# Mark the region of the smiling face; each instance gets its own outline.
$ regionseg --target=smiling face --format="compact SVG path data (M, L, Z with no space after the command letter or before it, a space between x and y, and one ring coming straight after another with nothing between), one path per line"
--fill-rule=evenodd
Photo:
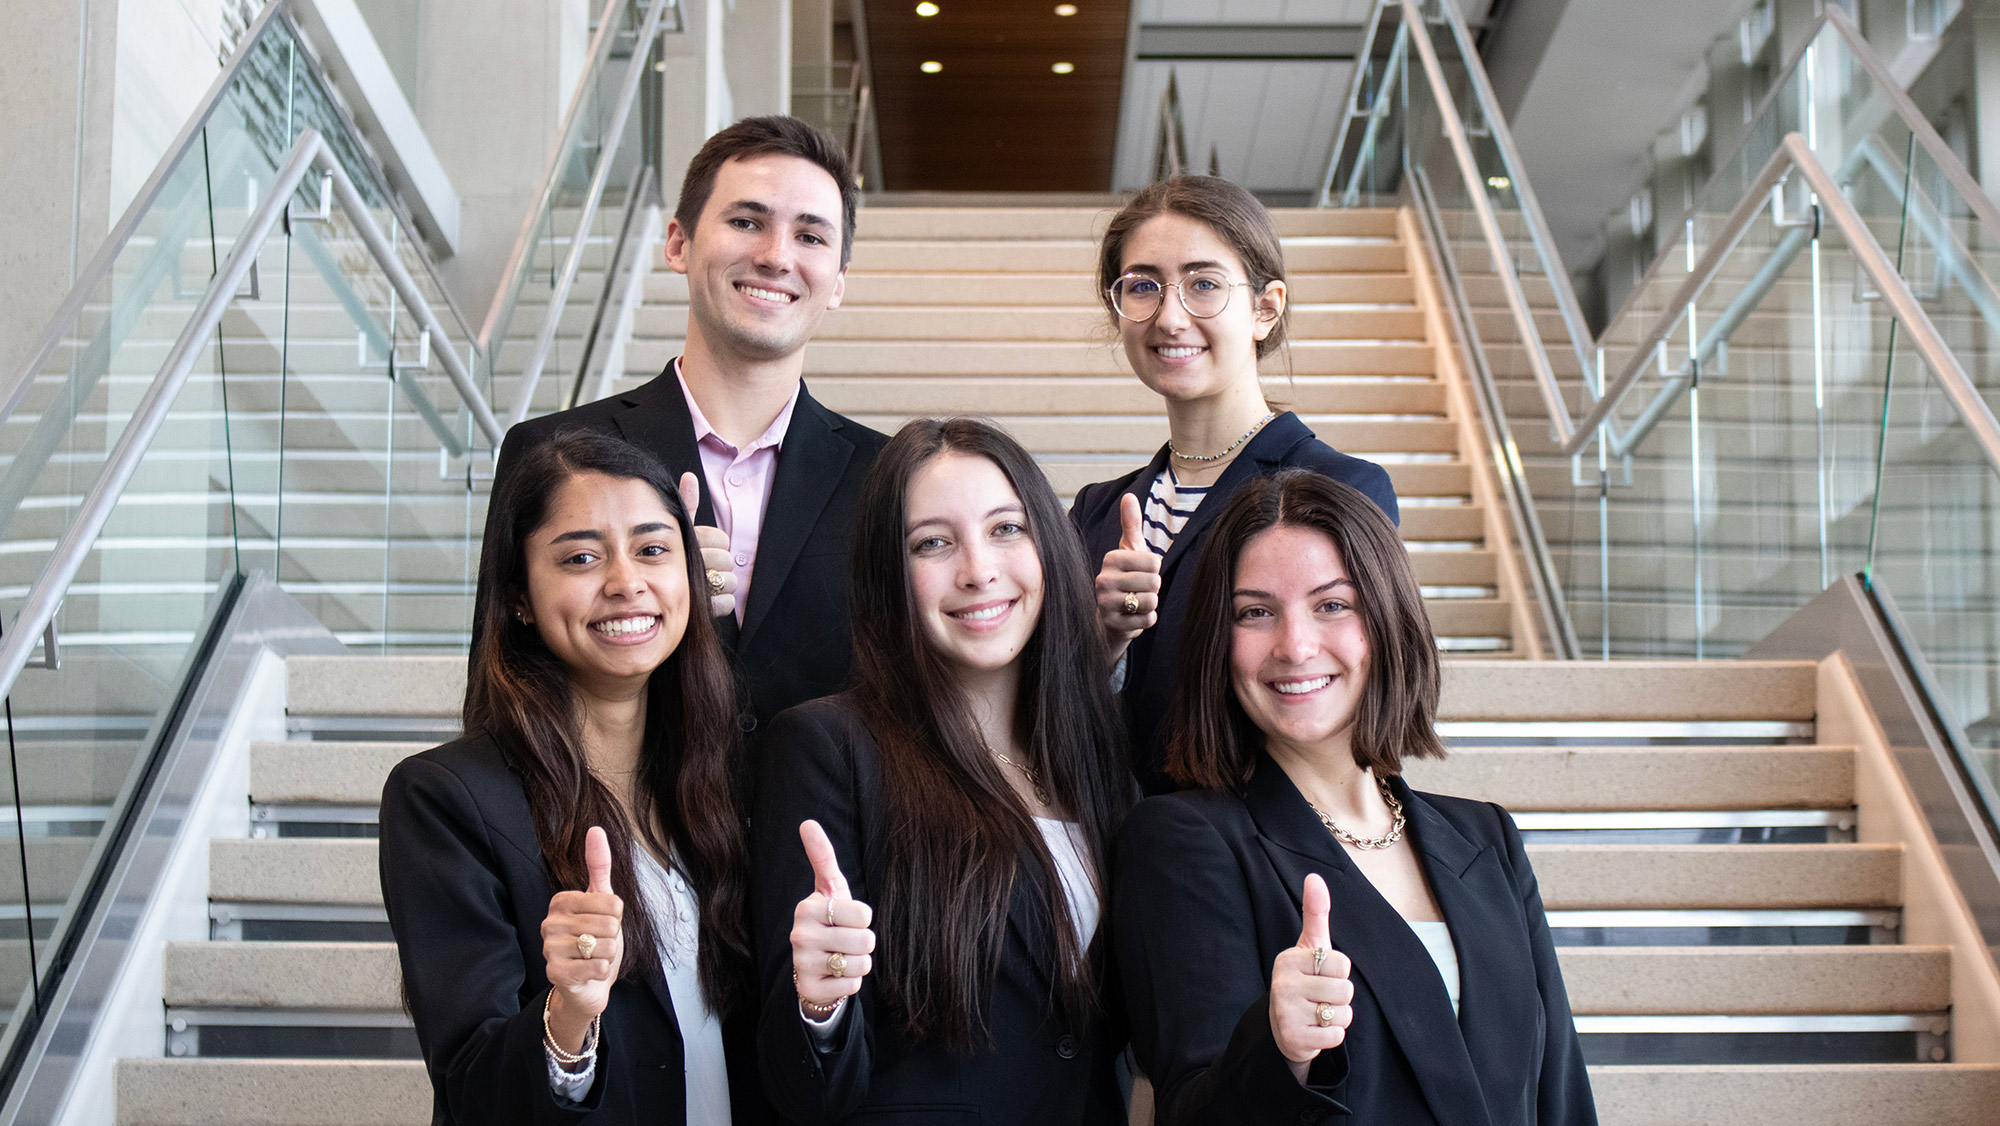
M1299 751L1351 755L1352 730L1370 671L1370 649L1357 601L1359 594L1329 536L1316 530L1280 524L1257 534L1246 543L1238 559L1232 598L1230 665L1234 692L1249 719L1276 746Z
M998 465L984 457L944 452L923 464L910 479L906 500L906 557L915 613L925 637L944 660L968 678L1012 668L1039 625L1043 592L1043 570L1022 501Z
M718 169L713 187L692 234L677 220L670 222L665 241L666 264L689 278L689 330L711 353L755 363L792 356L805 347L828 309L838 307L845 288L840 244L843 209L840 189L828 172L801 157L770 154L728 160Z
M1167 293L1156 316L1142 322L1118 319L1121 339L1130 366L1146 387L1170 400L1191 401L1219 394L1245 380L1256 381L1256 345L1276 327L1285 302L1285 283L1273 280L1261 293L1242 285L1232 289L1227 305L1215 317L1190 317L1175 290ZM1146 221L1132 231L1123 248L1121 273L1142 275L1164 283L1179 283L1196 270L1220 271L1233 284L1250 280L1239 255L1204 222L1168 211Z
M523 622L535 628L550 651L567 667L572 682L584 695L607 699L627 698L643 689L649 675L675 651L687 624L690 598L682 530L657 492L644 480L585 473L568 477L551 497L546 521L526 538L526 591L517 608Z

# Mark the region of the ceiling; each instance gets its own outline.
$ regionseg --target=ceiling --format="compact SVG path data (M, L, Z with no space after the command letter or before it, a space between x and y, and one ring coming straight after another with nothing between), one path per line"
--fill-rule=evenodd
M1130 16L1129 0L1075 0L1076 15L1056 16L1056 0L936 0L940 12L927 18L916 15L916 0L863 0L882 163L882 188L894 191L1105 191L1110 185ZM926 74L919 67L928 60L942 64L938 73ZM1053 73L1056 62L1070 63L1071 73Z

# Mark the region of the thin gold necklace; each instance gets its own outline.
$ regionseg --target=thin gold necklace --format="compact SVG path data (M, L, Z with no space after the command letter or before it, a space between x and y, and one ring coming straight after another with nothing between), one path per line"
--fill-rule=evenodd
M1044 806L1052 805L1049 794L1042 784L1038 772L1032 767L1016 762L1000 752L988 746L988 753L1001 764L1013 767L1021 772L1028 780L1032 791L1037 801Z
M1170 437L1167 443L1168 449L1173 456L1183 460L1200 463L1212 463L1222 461L1231 455L1250 438L1257 433L1276 417L1276 411L1267 414L1224 450L1216 455L1204 455L1183 453L1176 448Z
M1402 804L1394 795L1386 779L1377 775L1378 786L1392 814L1393 819L1391 828L1384 836L1372 838L1360 837L1340 827L1308 797L1308 805L1328 831L1338 840L1362 850L1376 850L1389 848L1401 840L1404 832L1406 821Z

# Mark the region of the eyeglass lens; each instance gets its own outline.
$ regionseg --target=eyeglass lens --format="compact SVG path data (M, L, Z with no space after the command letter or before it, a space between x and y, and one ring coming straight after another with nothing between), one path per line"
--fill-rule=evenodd
M1124 275L1113 286L1113 304L1120 316L1137 321L1149 320L1159 312L1167 289L1177 289L1182 305L1191 316L1212 318L1226 307L1233 288L1226 276L1216 272L1200 271L1186 276L1179 283L1163 283L1156 279L1138 275Z

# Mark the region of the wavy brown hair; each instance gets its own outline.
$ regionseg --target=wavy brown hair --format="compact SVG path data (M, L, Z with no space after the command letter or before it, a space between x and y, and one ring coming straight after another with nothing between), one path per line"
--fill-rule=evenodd
M1237 564L1250 539L1272 527L1287 526L1319 531L1330 539L1357 591L1354 600L1369 645L1370 669L1353 725L1352 749L1356 763L1383 776L1400 773L1403 758L1445 757L1445 750L1434 729L1440 686L1440 666L1436 643L1409 556L1390 520L1372 500L1355 488L1308 469L1290 469L1242 484L1212 528L1193 577L1175 693L1168 714L1167 774L1183 787L1241 792L1252 775L1266 736L1249 720L1232 687L1230 659Z
M733 675L706 609L706 583L693 525L668 472L654 457L614 436L580 430L563 433L526 451L490 502L501 518L488 520L474 613L479 636L471 657L462 726L491 736L521 778L552 887L581 890L589 886L583 845L588 827L603 826L611 844L613 890L632 908L623 917L628 951L620 976L658 963L657 914L671 905L644 903L631 857L635 837L672 862L688 882L699 904L698 969L704 998L712 1011L725 1015L748 1001L751 958L746 911L747 849L738 799L739 740ZM512 611L526 595L528 538L546 522L549 501L565 482L584 473L642 480L651 485L679 526L691 600L685 631L674 651L650 678L635 803L629 820L611 790L588 769L580 742L580 719L567 668L545 645L535 627L516 620Z
M1006 933L1010 902L1025 861L1038 907L1030 940L1055 953L1054 1004L1074 1030L1099 1010L1098 986L1073 924L1061 879L1039 829L984 745L956 677L926 639L916 613L908 570L907 500L910 482L921 468L945 452L988 458L1005 474L1020 498L1043 572L1041 622L1023 652L1016 723L1035 772L1080 825L1101 903L1107 890L1111 843L1136 790L1105 671L1108 665L1083 544L1043 474L1020 444L985 421L914 419L895 435L875 460L860 501L854 548L853 612L857 685L851 694L879 748L888 840L878 899L879 962L872 980L915 1038L935 1038L962 1053L989 1042L988 999Z

